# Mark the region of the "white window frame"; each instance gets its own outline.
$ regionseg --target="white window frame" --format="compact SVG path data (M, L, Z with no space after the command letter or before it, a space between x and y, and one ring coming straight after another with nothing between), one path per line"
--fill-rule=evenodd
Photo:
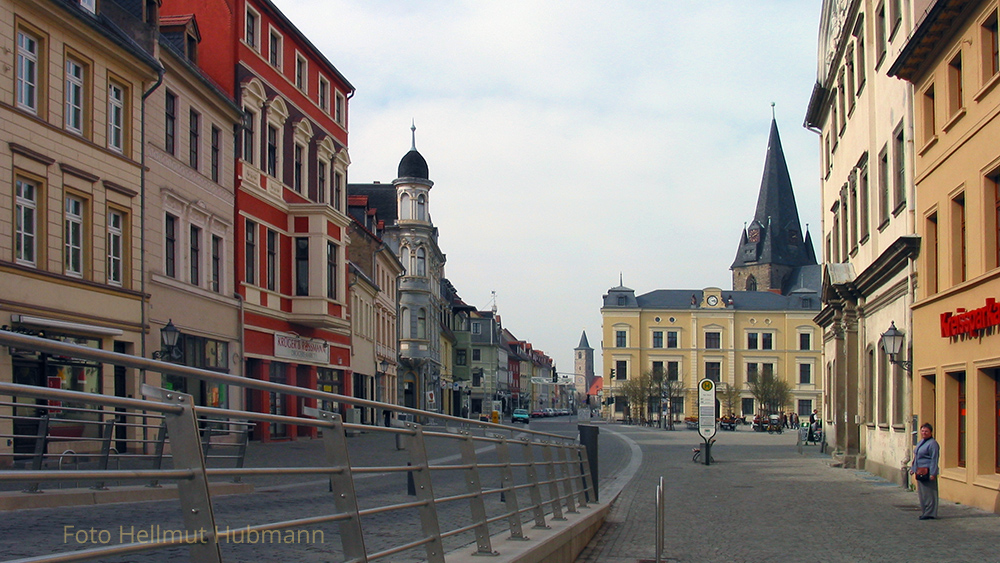
M36 266L38 258L38 206L40 183L18 176L15 181L15 261L21 265ZM24 187L30 187L30 195L25 195L27 191Z
M190 284L200 287L202 286L205 278L204 273L204 265L205 259L204 246L206 230L204 227L196 223L190 223L187 227L187 253L188 279Z
M122 286L124 282L124 232L126 220L124 212L116 209L108 210L107 229L107 283L111 285Z
M328 114L330 113L330 101L331 85L329 80L320 73L318 81L317 103L322 110Z
M19 28L17 34L17 55L16 59L17 67L17 106L34 114L39 112L39 90L41 74L39 70L40 62L41 41L38 37Z
M84 135L85 103L85 89L86 67L78 60L72 57L67 57L65 68L65 112L64 121L66 129L79 135Z
M125 88L121 85L113 81L109 81L108 86L108 132L107 145L109 149L119 153L124 153L125 141Z
M64 202L64 273L69 276L82 278L84 269L85 208L86 204L83 198L73 195L65 195Z
M261 37L260 33L261 29L261 18L259 13L247 4L244 17L243 26L244 37L243 38L244 43L256 51L260 53L260 47ZM250 31L247 19L250 15L254 16L252 33L253 41L250 40L248 31Z
M293 80L296 88L303 92L308 93L308 82L309 60L298 51L296 51L296 59Z
M346 98L338 90L334 95L334 119L338 124L345 125Z
M273 25L269 27L268 44L268 61L274 68L281 70L283 66L283 52L284 38L282 33ZM272 39L277 38L277 53L275 58L274 45Z

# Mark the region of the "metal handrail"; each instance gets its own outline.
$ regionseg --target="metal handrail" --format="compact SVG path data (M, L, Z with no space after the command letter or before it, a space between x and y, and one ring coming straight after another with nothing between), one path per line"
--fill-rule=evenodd
M216 531L208 477L319 475L329 479L337 511L328 514L244 527L239 530L280 530L313 523L338 522L345 560L371 561L423 546L428 562L444 562L443 539L475 532L478 553L493 553L488 525L507 521L512 538L525 539L521 531L521 515L532 514L537 526L545 526L546 513L559 520L585 506L586 492L596 498L586 450L565 436L482 422L336 394L224 374L18 334L0 331L0 345L39 351L299 397L410 414L446 425L447 431L437 431L411 422L392 427L345 424L338 415L305 406L301 417L193 405L190 395L143 385L143 400L0 382L0 395L82 403L125 410L95 410L112 418L105 425L105 436L111 436L107 425L133 417L162 419L158 450L166 441L172 450L172 468L134 469L0 471L0 482L21 481L26 482L78 480L171 480L177 482L186 531L208 530L200 544L190 546L192 562L221 562L219 542L238 532ZM326 465L319 467L206 468L203 450L211 445L212 430L198 428L208 415L230 430L219 430L219 434L238 433L261 421L317 428L326 446ZM347 430L405 436L410 464L363 467L337 461L347 458ZM360 517L401 510L417 510L423 535L390 548L368 552L360 525ZM354 475L405 472L413 480L416 500L360 509L355 492ZM36 562L77 561L174 546L179 542L160 541L92 548L29 559ZM468 500L471 510L471 521L446 530L441 528L437 507ZM432 464L425 443L431 438L445 445L457 442L462 462ZM431 473L461 473L467 492L432 492ZM502 485L496 488L483 486L479 470L499 471ZM506 508L491 516L485 509L484 497L498 495ZM475 443L488 444L500 461L480 462ZM521 447L523 461L511 461L507 444ZM530 492L530 504L522 509L516 496L521 491ZM157 428L156 424L137 424L130 427ZM134 440L144 446L152 441ZM239 446L222 442L219 447Z

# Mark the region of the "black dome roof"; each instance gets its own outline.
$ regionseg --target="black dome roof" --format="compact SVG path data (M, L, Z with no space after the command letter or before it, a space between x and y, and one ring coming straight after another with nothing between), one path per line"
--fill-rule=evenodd
M415 148L408 151L401 160L398 167L398 178L412 178L429 179L428 165L420 153Z

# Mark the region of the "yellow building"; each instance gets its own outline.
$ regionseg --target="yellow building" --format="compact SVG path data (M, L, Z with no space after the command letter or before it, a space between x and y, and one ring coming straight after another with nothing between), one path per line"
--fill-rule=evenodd
M920 423L931 422L941 446L940 497L994 511L1000 506L1000 307L995 301L1000 295L1000 149L1000 67L997 1L941 0L933 2L889 72L912 83L915 89L917 232L925 241L918 263L917 299L913 306L913 347L914 409Z
M808 232L803 236L776 123L772 120L766 159L754 219L742 233L732 271L733 291L713 287L700 290L658 290L636 297L634 290L621 285L607 291L602 306L603 396L611 401L604 414L615 419L627 418L622 385L644 373L664 375L667 381L680 381L681 392L673 397L669 406L675 418L696 414L697 381L706 378L740 389L734 415L752 415L768 411L793 412L806 417L821 406L821 332L813 320L820 307L820 273ZM786 382L792 393L790 402L767 408L749 390L749 382L773 377ZM729 414L729 406L719 402L718 414ZM639 410L657 409L656 400ZM633 406L631 416L642 416Z

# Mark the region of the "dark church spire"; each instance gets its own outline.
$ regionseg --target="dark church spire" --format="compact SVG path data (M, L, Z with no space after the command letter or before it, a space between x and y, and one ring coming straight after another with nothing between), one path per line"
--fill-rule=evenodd
M741 235L738 252L731 268L734 272L734 290L743 290L753 286L763 290L781 290L784 279L794 268L816 264L811 239L803 236L792 186L775 119L772 117L769 139L757 203L753 220ZM739 284L751 277L753 283Z

